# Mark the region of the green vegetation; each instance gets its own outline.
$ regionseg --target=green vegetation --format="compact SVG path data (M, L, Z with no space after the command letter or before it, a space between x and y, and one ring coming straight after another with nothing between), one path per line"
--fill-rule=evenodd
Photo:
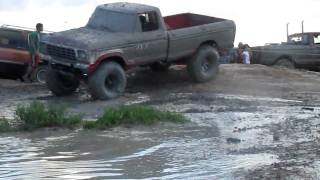
M104 113L102 117L100 117L97 121L84 123L84 128L87 129L94 129L92 128L104 129L120 125L141 125L139 124L146 125L151 125L161 121L178 123L182 123L188 120L183 115L175 113L169 112L163 112L151 107L149 107L138 105L133 105L129 106L123 106L116 108L107 108Z
M0 132L8 132L12 130L11 126L10 125L8 120L4 118L0 118Z
M42 102L35 101L25 106L19 105L16 110L16 119L13 121L20 125L14 127L10 124L8 120L4 118L0 118L0 132L5 132L23 130L29 131L41 128L60 127L65 128L69 128L82 127L86 129L104 129L109 128L120 125L150 125L154 124L158 122L167 122L182 123L188 121L183 115L175 113L170 112L166 112L160 111L154 108L140 105L123 106L116 108L107 108L102 116L96 121L92 122L84 121L81 116L69 115L66 112L66 107L61 105L53 105L45 106Z
M66 110L65 106L59 105L49 105L47 108L44 104L37 101L33 101L30 105L26 106L18 106L18 107L16 111L17 120L21 122L22 124L22 129L27 130L32 130L45 127L61 127L72 128L81 124L82 120L81 116L70 116L66 114Z

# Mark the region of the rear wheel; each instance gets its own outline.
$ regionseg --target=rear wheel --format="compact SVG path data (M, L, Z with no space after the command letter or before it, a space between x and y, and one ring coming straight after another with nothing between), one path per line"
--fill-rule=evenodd
M94 99L106 100L115 98L120 96L125 90L127 81L126 76L126 75L123 69L118 63L114 62L107 62L109 63L105 63L101 64L99 68L90 76L89 75L88 84L89 91Z
M217 50L211 46L201 46L198 51L189 61L187 66L188 72L193 81L198 82L196 83L201 83L209 81L216 77L219 71L219 58L220 58L219 54Z
M291 60L287 59L281 59L277 60L277 62L273 65L275 66L282 67L290 69L295 69L295 65Z
M59 96L65 96L70 95L76 91L80 84L80 81L72 75L64 75L55 70L51 69L49 69L47 73L46 79L46 83L49 89L51 90L54 95Z

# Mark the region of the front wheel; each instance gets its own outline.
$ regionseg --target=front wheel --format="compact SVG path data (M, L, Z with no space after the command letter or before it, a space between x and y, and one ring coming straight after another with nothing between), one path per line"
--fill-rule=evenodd
M51 90L54 95L59 96L65 96L70 95L76 91L80 84L80 82L77 78L72 75L65 75L53 69L49 69L47 73L46 79L46 83L49 89Z
M36 82L38 82L44 84L45 84L48 70L49 69L47 65L41 65L39 66L33 71L31 75L31 79Z
M118 63L114 62L107 62L109 63L104 63L100 65L100 66L93 74L89 76L88 83L88 89L90 93L94 99L106 100L115 98L120 96L125 90L127 81L126 76L126 75L123 69Z
M187 67L188 72L193 81L198 82L196 83L201 83L209 81L216 77L219 71L219 58L220 58L219 54L217 50L211 46L201 46L198 51L189 61Z

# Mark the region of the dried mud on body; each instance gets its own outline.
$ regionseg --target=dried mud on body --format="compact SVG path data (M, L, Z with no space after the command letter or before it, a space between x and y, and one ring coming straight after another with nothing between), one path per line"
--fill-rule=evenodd
M140 103L160 109L179 112L191 119L191 123L174 125L165 123L150 127L133 127L127 128L121 127L106 131L96 132L68 132L62 131L57 134L53 132L41 131L30 134L9 134L0 136L0 178L10 177L19 173L21 178L35 177L72 178L89 177L98 179L115 178L142 178L183 179L193 177L201 179L319 179L320 155L319 147L320 127L320 74L315 72L274 68L258 65L223 65L216 80L203 84L195 84L191 83L184 69L177 66L165 73L153 73L149 71L140 71L134 74L130 75L127 93L119 99L108 101L92 101L83 87L74 96L63 98L53 97L49 91L43 85L23 84L13 81L0 80L0 116L13 116L13 111L18 103L28 103L35 99L45 103L64 103L70 106L70 113L85 113L86 118L94 119L103 112L105 107L118 105ZM68 167L69 174L58 173L47 167L56 167L63 173L63 167ZM22 148L21 153L13 150L18 148ZM4 142L16 142L11 145ZM22 170L27 167L30 171ZM33 162L40 162L41 166L37 164ZM76 170L82 168L82 172Z

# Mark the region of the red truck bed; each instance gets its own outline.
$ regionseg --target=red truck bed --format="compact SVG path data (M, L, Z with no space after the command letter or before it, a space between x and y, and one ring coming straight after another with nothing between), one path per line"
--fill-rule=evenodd
M201 15L189 13L182 13L184 14L180 14L164 17L164 20L167 27L167 30L172 30L185 28L202 25L207 24L224 21L225 19L218 18Z

